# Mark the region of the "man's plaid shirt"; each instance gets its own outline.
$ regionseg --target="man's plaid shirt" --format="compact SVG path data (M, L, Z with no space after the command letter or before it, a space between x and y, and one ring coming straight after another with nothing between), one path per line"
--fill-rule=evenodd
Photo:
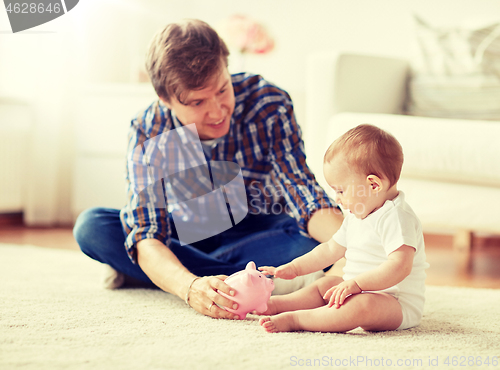
M245 74L234 74L232 80L235 97L235 109L231 119L229 132L212 148L210 161L229 161L237 163L241 169L246 189L249 215L287 213L297 220L301 230L306 235L307 222L317 209L336 207L316 181L306 164L301 131L296 122L291 99L287 93L257 75ZM132 261L136 262L136 243L143 239L156 238L168 247L170 243L171 227L168 217L166 205L161 206L147 198L141 197L139 184L146 183L144 171L138 170L128 164L126 176L129 203L121 210L120 216L124 230L127 235L125 246ZM183 126L169 109L158 100L134 118L131 123L128 148L129 154L134 152L135 148L158 135ZM162 157L163 166L176 166ZM169 185L164 184L167 194Z

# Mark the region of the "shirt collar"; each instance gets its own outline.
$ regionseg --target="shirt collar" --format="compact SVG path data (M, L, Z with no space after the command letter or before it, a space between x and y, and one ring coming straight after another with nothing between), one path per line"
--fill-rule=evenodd
M404 201L405 196L403 192L399 189L399 193L394 199L390 200L386 200L382 206L381 207L370 214L362 220L360 221L371 222L375 222L383 215L391 209L398 205L402 204Z

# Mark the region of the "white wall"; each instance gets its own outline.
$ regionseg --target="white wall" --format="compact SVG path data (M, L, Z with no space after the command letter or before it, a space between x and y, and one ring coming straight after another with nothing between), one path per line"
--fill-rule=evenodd
M303 1L281 0L182 0L83 0L66 15L42 26L17 34L11 34L6 13L0 7L0 97L16 98L32 105L35 113L33 150L35 154L27 170L31 184L26 196L31 205L30 217L33 223L51 223L70 220L71 178L70 172L73 162L73 129L75 101L83 85L91 83L118 83L135 82L135 71L142 62L149 40L157 29L170 22L185 18L200 18L215 26L223 19L236 13L246 14L265 24L276 41L276 49L268 55L248 57L245 65L250 72L259 73L288 91L294 100L299 123L304 122L305 57L312 52L328 49L333 49L403 57L411 57L415 43L411 16L414 11L435 25L449 25L478 20L482 22L500 19L500 0L315 0Z
M180 2L176 0L145 0L105 1L87 0L78 5L86 9L85 20L91 24L87 39L89 81L126 82L130 77L131 65L142 59L150 39L156 30L168 23L183 18L201 18L215 27L220 21L235 13L246 14L262 22L276 39L276 49L269 55L249 55L245 64L249 71L259 73L290 92L296 102L299 118L303 118L303 97L305 82L305 61L308 53L328 49L346 50L401 57L411 56L415 45L412 20L412 13L420 14L431 23L438 25L454 25L477 19L483 21L500 19L500 2L496 0L320 0L301 1L281 0L254 0L250 1L234 0L187 0ZM113 16L113 22L109 22L109 16Z

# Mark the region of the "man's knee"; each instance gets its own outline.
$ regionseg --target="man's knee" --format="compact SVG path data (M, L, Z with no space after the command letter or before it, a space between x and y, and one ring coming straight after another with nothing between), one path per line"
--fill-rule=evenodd
M96 207L95 208L91 208L84 211L79 215L76 221L73 229L73 233L74 237L81 249L85 254L90 255L92 250L96 243L95 244L97 234L100 227L100 219L102 215L107 209Z

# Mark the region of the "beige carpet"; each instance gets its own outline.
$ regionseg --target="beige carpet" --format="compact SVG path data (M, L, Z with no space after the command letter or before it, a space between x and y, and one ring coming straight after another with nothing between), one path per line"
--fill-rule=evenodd
M417 328L398 332L368 333L358 329L346 334L314 333L307 332L267 334L258 325L256 315L245 321L216 320L203 316L188 308L182 300L158 290L140 289L105 290L100 287L101 265L74 251L46 249L28 246L0 245L0 369L233 369L336 368L468 368L493 369L494 356L500 357L500 290L488 290L440 287L428 287L426 308L423 323ZM489 359L490 367L484 364Z

